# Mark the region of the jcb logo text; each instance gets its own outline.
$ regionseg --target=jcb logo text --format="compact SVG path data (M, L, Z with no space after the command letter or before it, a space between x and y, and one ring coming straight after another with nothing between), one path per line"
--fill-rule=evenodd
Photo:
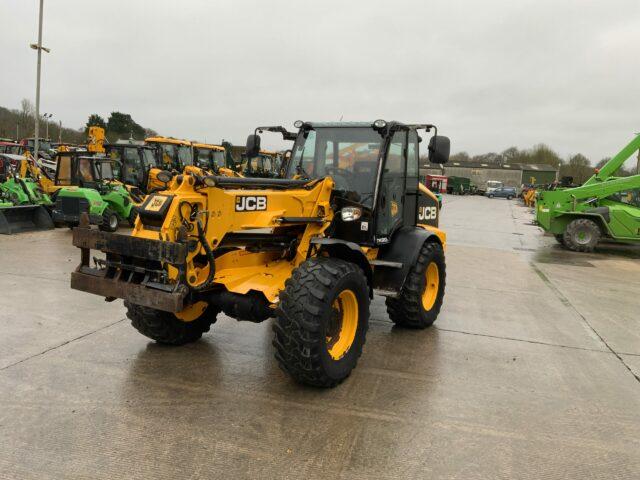
M424 206L425 207L420 207L418 211L418 219L421 220L432 220L436 219L437 215L437 207L433 206L434 207L430 207Z
M248 211L263 211L267 209L267 196L237 196L235 204L235 211L241 212Z

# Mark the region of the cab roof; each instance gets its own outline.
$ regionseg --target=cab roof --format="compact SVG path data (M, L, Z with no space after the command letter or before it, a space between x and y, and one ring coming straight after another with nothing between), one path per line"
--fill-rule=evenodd
M211 144L193 142L191 145L196 148L213 150L220 151L225 151L225 148L219 145Z
M305 122L305 125L309 125L313 128L337 128L344 127L342 128L357 127L372 127L374 122Z
M164 143L180 145L185 145L190 146L192 145L190 141L186 140L173 138L173 137L156 136L154 137L149 137L145 139L145 142L154 143Z
M304 122L303 126L314 128L374 128L374 121L368 122ZM418 124L411 124L394 121L385 121L386 123L385 127L391 130L396 129L426 129L428 132L435 125L422 123Z

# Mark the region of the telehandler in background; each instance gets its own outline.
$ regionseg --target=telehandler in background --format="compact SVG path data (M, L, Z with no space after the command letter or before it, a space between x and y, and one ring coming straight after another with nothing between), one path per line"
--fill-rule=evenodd
M173 170L182 171L185 166L189 166L194 164L193 148L190 141L176 138L159 136L149 137L145 139L145 144L155 147L159 167L168 170Z
M280 160L277 152L262 150L250 158L246 155L243 157L240 169L244 177L275 178L279 177L281 173L280 166Z
M579 252L592 252L601 240L625 243L640 244L640 173L626 177L615 177L616 172L640 147L640 134L603 166L580 187L542 191L537 194L536 205L537 222L544 230L553 234L558 242L568 249Z
M104 152L109 159L116 160L121 164L121 176L119 179L126 187L135 203L139 203L143 201L144 197L153 187L154 180L150 181L151 177L155 176L159 170L159 166L156 155L156 149L139 141L131 140L118 140L117 142L110 144L104 146Z
M166 190L148 196L141 208L131 237L87 228L86 218L73 232L73 244L81 249L81 262L71 277L71 288L103 296L107 301L124 298L127 314L136 330L161 344L180 345L199 339L212 325L221 311L234 319L261 322L275 316L273 343L279 365L300 383L329 388L344 380L356 365L363 348L368 327L369 305L375 292L386 297L387 312L396 326L421 329L430 326L438 317L445 290L445 233L438 229L439 209L437 199L419 180L419 131L434 132L427 145L431 163L446 163L450 149L449 139L439 135L432 124L407 124L378 120L374 122L340 123L296 122L297 134L288 133L295 141L285 178L248 178L208 175L194 166L171 178ZM256 155L260 150L260 135L249 135L246 153ZM106 258L92 260L91 249L104 251ZM356 154L347 158L340 154L348 147Z

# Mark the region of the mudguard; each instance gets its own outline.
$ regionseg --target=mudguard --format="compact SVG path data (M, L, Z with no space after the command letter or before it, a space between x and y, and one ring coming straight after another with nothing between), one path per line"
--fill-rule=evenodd
M374 264L379 263L375 267L373 278L373 288L388 296L395 296L399 294L404 284L410 269L416 262L421 248L425 241L433 241L441 243L440 239L434 232L418 226L405 226L397 230L393 235L390 243L381 248Z
M367 278L371 297L373 296L373 272L370 264L366 256L359 245L355 243L339 239L331 238L321 238L317 237L311 239L310 243L314 245L319 245L321 250L327 251L331 257L343 259L356 264L361 267Z

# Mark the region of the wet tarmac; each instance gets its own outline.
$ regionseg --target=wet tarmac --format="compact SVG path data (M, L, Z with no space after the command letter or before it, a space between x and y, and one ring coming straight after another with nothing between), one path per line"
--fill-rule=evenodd
M365 350L353 375L336 389L320 390L298 386L279 370L273 358L270 322L254 325L222 317L200 343L170 349L152 343L128 325L121 302L105 303L97 297L68 289L69 273L78 262L79 251L70 246L70 232L65 229L0 238L0 466L1 479L349 478L403 479L640 478L640 249L609 244L593 255L567 252L533 225L531 212L513 200L444 196L443 225L449 236L447 290L442 314L432 329L417 332L392 328L381 298L375 298Z

